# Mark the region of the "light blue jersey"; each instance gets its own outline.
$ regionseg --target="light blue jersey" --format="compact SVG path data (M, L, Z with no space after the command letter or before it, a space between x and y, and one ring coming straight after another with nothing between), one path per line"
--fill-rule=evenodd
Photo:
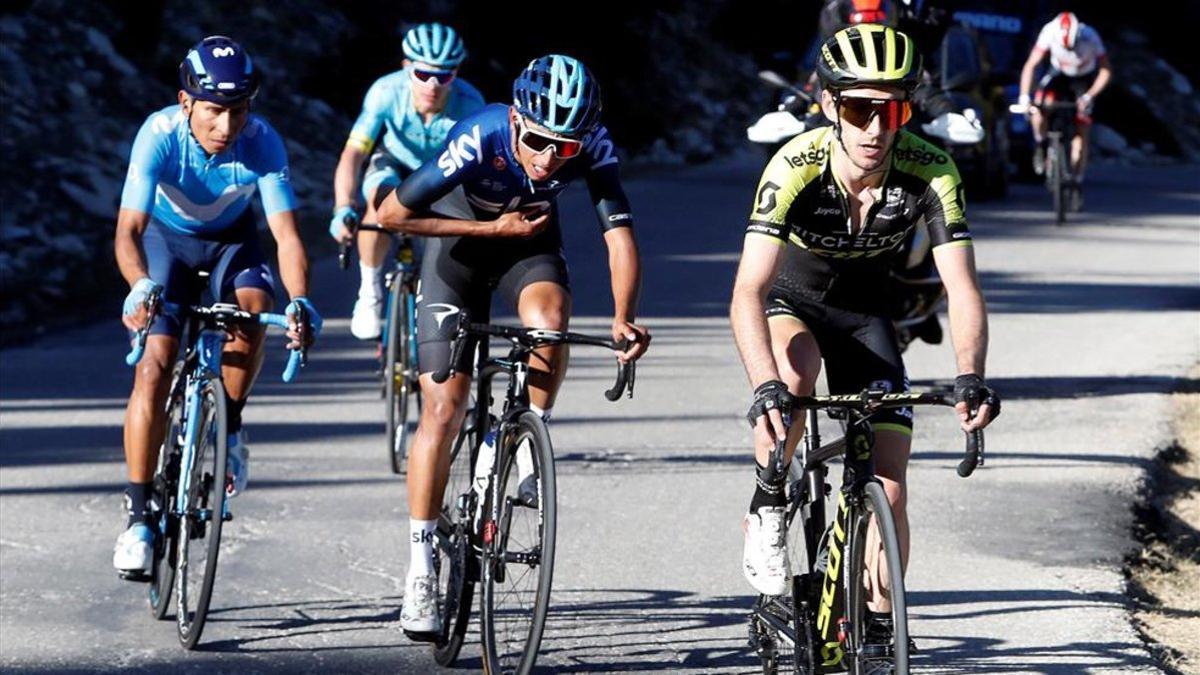
M365 154L369 154L382 133L382 147L411 172L439 153L451 128L460 120L484 107L484 99L476 88L464 80L456 78L452 83L446 106L427 125L421 114L416 111L412 99L412 77L409 66L378 79L366 93L362 110L351 131L347 144L357 148Z
M296 208L296 200L290 181L286 152L281 136L263 119L253 113L231 147L210 157L192 134L181 106L173 105L150 115L137 134L121 199L121 208L142 211L176 231L187 235L212 234L228 228L246 211L256 190L260 192L264 211L267 216Z

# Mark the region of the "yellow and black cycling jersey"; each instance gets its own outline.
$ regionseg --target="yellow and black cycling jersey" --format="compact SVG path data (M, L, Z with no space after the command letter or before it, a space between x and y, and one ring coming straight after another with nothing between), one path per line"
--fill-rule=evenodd
M760 180L747 229L748 234L772 238L789 249L774 285L776 290L852 311L878 315L887 311L886 281L893 258L900 253L911 230L924 220L933 246L970 245L971 236L966 223L963 190L958 172L950 157L935 146L904 130L898 132L877 202L872 205L857 232L852 227L847 195L830 168L830 158L836 139L832 127L823 127L803 133L791 140L771 159Z

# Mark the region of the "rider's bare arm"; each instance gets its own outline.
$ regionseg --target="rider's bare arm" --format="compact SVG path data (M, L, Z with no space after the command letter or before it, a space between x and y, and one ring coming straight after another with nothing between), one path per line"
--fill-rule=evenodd
M335 171L334 180L334 207L346 206L355 204L355 192L357 191L359 174L365 153L357 144L347 143L344 148Z
M934 260L947 292L951 336L956 355L958 373L974 373L984 378L988 341L988 329L986 305L978 283L973 246L938 246L933 249Z
M138 280L149 276L142 243L142 237L148 225L150 218L149 214L139 210L123 208L119 211L114 242L115 257L121 274L131 286Z
M639 342L623 354L623 360L637 360L646 350L645 330L636 324L637 308L641 287L641 264L635 236L631 227L618 227L603 233L608 250L612 293L614 301L614 316L612 329L613 339L628 338L636 338Z
M461 236L490 237L529 237L539 232L549 223L550 211L518 211L501 214L495 221L468 220L444 217L425 211L417 211L409 208L399 201L396 192L392 192L379 205L377 215L379 224L386 229L413 235L442 237Z
M1103 55L1098 58L1098 68L1096 77L1084 95L1091 99L1093 99L1101 93L1107 86L1111 80L1112 72L1110 63L1107 55Z
M1035 69L1046 56L1048 52L1045 48L1035 46L1031 52L1021 71L1019 92L1022 97L1028 97L1032 89Z
M751 233L744 238L744 246L735 282L730 309L730 317L736 343L752 387L756 387L768 381L780 379L771 347L765 310L767 294L777 273L779 263L783 258L784 247L779 240L767 236Z
M267 216L268 225L277 245L278 264L282 280L290 298L303 297L308 296L308 260L303 243L299 234L294 210L285 210Z

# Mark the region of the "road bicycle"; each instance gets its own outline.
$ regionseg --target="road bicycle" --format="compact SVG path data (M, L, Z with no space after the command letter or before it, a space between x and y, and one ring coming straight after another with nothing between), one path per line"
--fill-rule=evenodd
M866 417L877 410L924 405L955 406L951 397L937 393L887 393L881 390L864 390L860 394L796 397L792 411L805 410L806 424L802 445L787 468L783 466L784 449L782 442L772 452L770 462L776 472L788 471L788 495L785 517L788 551L794 567L790 593L779 596L759 595L749 618L749 643L759 658L764 673L790 672L805 675L847 670L853 675L886 674L907 675L910 649L903 575L889 574L887 570L902 570L901 553L893 515L881 482L873 474L874 430ZM890 614L873 616L867 605L870 595L865 581L868 557L875 555L867 541L872 528L882 546L882 557L877 556L878 578L891 602ZM983 461L983 434L978 431L967 434L965 455L958 467L958 475L968 477ZM832 490L827 480L828 463L839 457L843 460L843 479L832 520L827 520L825 500ZM845 422L845 436L821 446L817 410Z
M345 222L352 233L352 241L358 230L385 232L397 237L398 242L393 259L393 267L385 275L386 302L380 349L380 375L382 386L381 394L385 401L387 450L392 473L403 474L407 468L407 442L410 430L415 429L420 414L421 398L418 376L416 330L416 302L420 272L419 262L412 237L400 235L374 224L356 224L348 218ZM352 242L339 247L339 267L347 269Z
M1078 211L1081 200L1081 186L1071 167L1071 143L1076 134L1079 114L1077 104L1072 101L1057 101L1050 100L1032 105L1040 109L1047 121L1047 128L1042 173L1046 187L1052 197L1056 225L1065 225L1068 211ZM1009 110L1015 113L1025 113L1027 108L1020 105L1012 105Z
M167 432L160 450L151 490L151 524L156 534L150 575L141 579L149 582L149 606L156 619L166 618L174 591L178 638L185 649L194 649L201 637L211 602L223 523L232 520L227 493L228 441L225 392L221 371L223 346L234 329L268 325L288 329L287 315L247 312L230 303L177 308L162 301L158 291L149 297L147 326L138 332L125 362L132 367L141 360L150 326L164 306L179 310L185 321L186 345L176 363L166 405ZM307 360L306 347L291 352L282 379L290 383ZM311 329L302 307L297 319L304 333Z
M629 343L571 332L470 323L464 312L460 317L447 367L433 375L434 381L445 382L465 348L475 345L475 398L452 448L450 471L435 535L442 630L434 645L435 660L445 667L457 660L470 619L470 608L476 583L481 584L480 619L484 672L529 674L536 661L549 607L556 542L556 477L550 437L543 419L528 408L529 358L538 347L573 344L598 346L623 352ZM616 383L604 393L609 402L634 394L635 364L618 362ZM492 414L492 380L500 374L508 376L507 388L499 415ZM512 347L504 358L488 357L488 339L494 337L508 341Z

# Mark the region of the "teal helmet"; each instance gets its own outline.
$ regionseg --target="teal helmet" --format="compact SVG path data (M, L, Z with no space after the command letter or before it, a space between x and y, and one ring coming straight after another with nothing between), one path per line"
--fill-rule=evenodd
M519 114L552 132L574 137L583 136L598 127L601 110L600 88L593 74L578 60L567 56L552 54L532 60L513 83L513 104Z
M420 62L448 70L459 67L466 57L466 51L462 40L454 29L438 23L421 23L406 31L402 46L405 57L412 61Z

